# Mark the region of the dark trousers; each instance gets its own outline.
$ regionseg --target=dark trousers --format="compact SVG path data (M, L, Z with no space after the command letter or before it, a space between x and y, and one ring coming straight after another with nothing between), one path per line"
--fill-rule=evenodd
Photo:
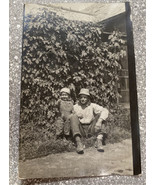
M98 120L100 116L99 114L95 116L94 120L89 124L81 124L79 120L79 119L76 114L71 114L68 120L66 121L65 122L62 118L58 118L56 122L56 135L62 135L60 134L69 135L71 131L73 137L77 136L76 135L82 136L80 137L87 138L93 136L97 136L97 135L105 133L104 132L104 124L102 124L101 131L100 129L97 133L95 130L95 127L96 123Z
M102 124L101 129L97 132L95 131L95 127L96 123L98 120L100 116L100 114L96 115L94 119L95 120L92 120L90 124L81 124L77 116L78 115L73 114L75 115L71 116L70 120L71 126L71 130L74 138L77 134L81 136L81 137L88 138L94 136L98 136L99 134L103 134L104 132L104 124Z

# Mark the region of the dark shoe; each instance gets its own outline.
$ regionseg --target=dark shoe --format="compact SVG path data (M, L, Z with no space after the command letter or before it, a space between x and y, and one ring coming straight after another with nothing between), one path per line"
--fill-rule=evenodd
M97 150L100 152L104 152L103 145L102 144L102 140L101 139L97 139Z

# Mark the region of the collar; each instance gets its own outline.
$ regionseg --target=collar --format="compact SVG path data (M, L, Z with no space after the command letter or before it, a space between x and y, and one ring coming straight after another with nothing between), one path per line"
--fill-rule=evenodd
M83 105L79 102L81 101L78 101L78 105L82 107L83 109L89 106L90 106L91 102L90 100L89 100L86 105Z

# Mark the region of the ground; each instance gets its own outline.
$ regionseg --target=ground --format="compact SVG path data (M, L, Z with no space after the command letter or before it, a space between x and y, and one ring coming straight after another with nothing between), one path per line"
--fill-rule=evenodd
M56 154L52 154L44 157L30 160L22 161L19 162L19 178L44 178L71 177L94 176L98 176L114 174L123 175L133 175L132 158L132 149L131 140L127 139L119 143L112 144L108 144L104 146L104 152L99 152L94 148L89 148L84 150L84 154L78 154L75 152L69 152Z

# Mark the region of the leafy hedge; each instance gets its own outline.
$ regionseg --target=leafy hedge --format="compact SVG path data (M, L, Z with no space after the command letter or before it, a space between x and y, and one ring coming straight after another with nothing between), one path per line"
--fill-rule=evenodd
M20 143L21 155L30 150L38 151L39 147L44 143L51 141L55 141L55 130L54 121L57 115L57 108L54 106L59 96L59 92L62 87L70 87L73 99L77 100L79 91L81 87L89 88L92 95L92 101L113 110L117 104L117 101L119 97L117 86L119 79L118 73L121 69L120 59L126 55L125 46L125 42L121 37L121 33L115 30L109 37L107 42L103 42L104 34L104 25L101 24L87 23L79 21L71 21L61 17L55 13L48 10L44 9L41 14L35 15L27 15L24 22L23 45L22 80L21 103Z

